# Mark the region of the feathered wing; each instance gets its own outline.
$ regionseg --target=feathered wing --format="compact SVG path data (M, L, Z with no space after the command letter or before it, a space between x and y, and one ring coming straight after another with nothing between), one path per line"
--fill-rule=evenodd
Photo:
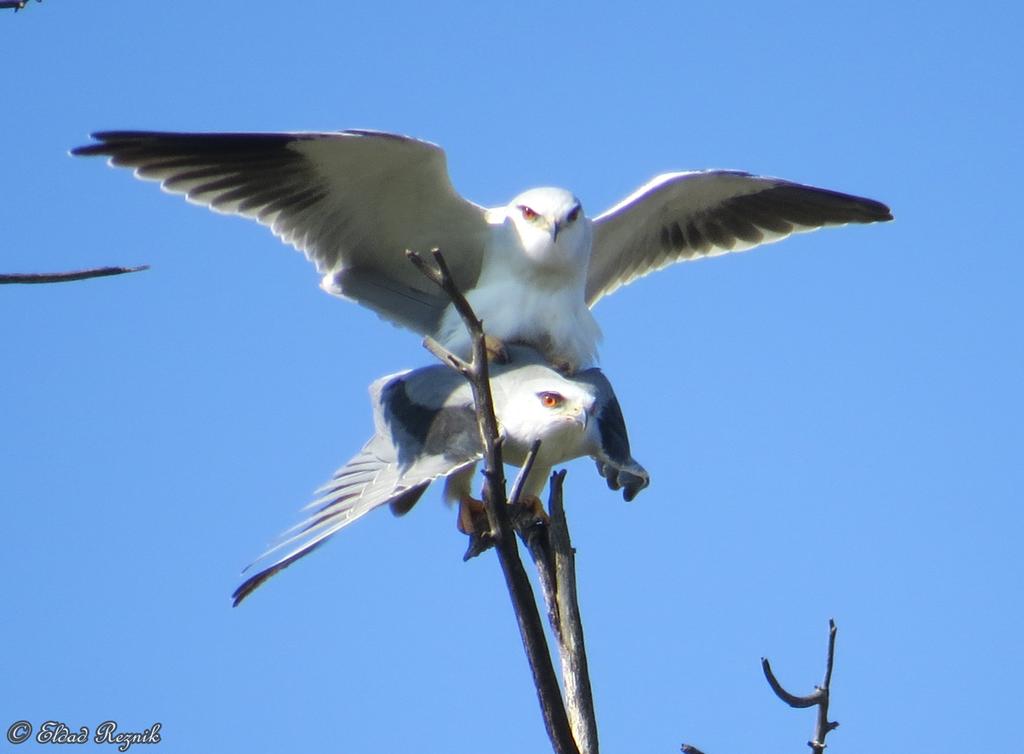
M377 432L358 454L342 467L317 492L318 496L304 508L313 510L305 520L283 533L279 540L246 570L263 563L257 572L241 584L231 597L236 606L250 593L273 575L311 552L337 532L376 508L388 503L397 514L406 513L434 480L451 475L475 463L481 456L479 434L464 431L466 427L476 428L472 404L444 405L418 402L410 397L407 382L422 382L428 369L384 377L371 386ZM439 394L442 404L445 396Z
M478 278L487 230L484 209L458 196L448 177L444 152L435 145L407 137L377 132L352 130L333 133L178 133L110 130L93 134L94 143L71 150L74 155L109 157L112 165L132 168L139 178L159 181L166 191L185 195L188 200L219 212L251 218L270 228L281 240L304 252L324 276L323 287L330 292L357 300L390 320L422 333L433 332L447 302L405 258L406 248L423 253L440 247L462 291L470 289Z
M589 306L619 287L673 263L744 250L780 240L792 234L837 225L885 221L893 219L888 206L873 200L782 180L733 171L713 170L664 174L656 178L593 220L593 249L587 277L586 300Z
M650 479L648 472L632 457L625 421L618 401L611 384L600 369L592 368L576 374L573 379L590 385L594 392L595 399L587 429L588 452L595 460L599 474L605 478L610 489L614 490L623 489L623 496L626 501L632 501L641 490L648 486Z

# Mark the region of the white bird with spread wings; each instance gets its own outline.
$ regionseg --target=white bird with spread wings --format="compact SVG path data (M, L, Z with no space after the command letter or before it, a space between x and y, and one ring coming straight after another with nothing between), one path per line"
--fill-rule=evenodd
M94 133L95 143L72 150L75 155L106 155L114 165L133 168L137 177L160 181L164 189L220 212L249 217L271 228L275 235L304 252L323 275L322 287L331 293L357 301L395 323L432 336L457 353L468 356L469 338L451 304L406 260L405 251L441 250L458 284L491 336L507 343L524 343L539 349L549 361L571 372L594 363L601 332L590 310L596 302L619 287L672 263L748 249L820 227L892 220L889 208L877 201L778 179L725 170L670 173L658 176L612 208L590 220L575 195L561 188L536 188L518 195L506 206L488 209L463 199L451 185L442 148L427 142L382 132L353 130L334 133L176 133L117 131Z

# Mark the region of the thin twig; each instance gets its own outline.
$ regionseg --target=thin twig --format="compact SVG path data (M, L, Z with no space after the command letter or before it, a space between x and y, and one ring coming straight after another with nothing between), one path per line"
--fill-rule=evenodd
M105 267L66 272L48 273L20 273L0 274L0 284L34 284L67 282L93 278L125 274L149 269L148 265L133 267Z
M514 507L520 504L520 500L526 479L531 472L541 445L541 440L537 438L531 446L516 478L513 484L511 492L509 496L509 504Z
M423 346L441 361L462 374L468 378L471 372L471 365L445 348L436 340L430 336L426 336L423 341Z
M815 754L822 754L826 746L825 741L827 734L839 726L838 722L828 721L828 712L830 697L830 686L834 662L835 641L837 630L834 620L829 620L829 639L825 673L822 685L816 687L814 692L805 696L797 696L785 690L775 676L767 659L762 657L762 668L768 682L774 693L789 706L796 708L803 708L817 706L818 710L813 739L807 743Z
M464 373L472 388L484 449L484 480L483 498L495 547L511 598L535 684L547 732L556 754L579 754L569 724L534 595L518 552L515 536L509 517L498 427L493 406L482 324L457 286L440 252L435 249L432 253L436 267L428 264L415 252L407 251L410 261L428 278L447 294L472 336L473 358ZM445 357L446 363L453 364Z

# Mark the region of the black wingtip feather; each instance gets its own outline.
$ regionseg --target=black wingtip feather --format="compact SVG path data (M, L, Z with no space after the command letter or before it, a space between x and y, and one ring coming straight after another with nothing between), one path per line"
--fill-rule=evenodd
M299 559L310 553L326 542L328 540L322 540L315 544L299 551L278 563L257 573L242 583L232 594L232 607L236 607L250 594L267 580Z
M820 218L819 222L843 222L866 223L888 221L894 219L888 206L876 200L826 189L814 188L785 184L766 190L762 195L801 212Z
M90 134L95 143L73 148L70 153L75 156L109 156L135 154L152 158L164 154L180 157L183 152L187 152L191 159L205 155L214 155L221 161L235 158L248 160L273 158L273 149L283 149L292 143L309 137L302 134L278 133L216 133L141 131L124 130L120 131L101 131Z

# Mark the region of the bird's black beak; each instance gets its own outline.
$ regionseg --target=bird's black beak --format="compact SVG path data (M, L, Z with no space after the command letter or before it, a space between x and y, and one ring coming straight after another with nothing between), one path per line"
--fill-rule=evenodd
M555 243L557 242L557 238L562 226L560 222L554 222L552 225L552 242Z

